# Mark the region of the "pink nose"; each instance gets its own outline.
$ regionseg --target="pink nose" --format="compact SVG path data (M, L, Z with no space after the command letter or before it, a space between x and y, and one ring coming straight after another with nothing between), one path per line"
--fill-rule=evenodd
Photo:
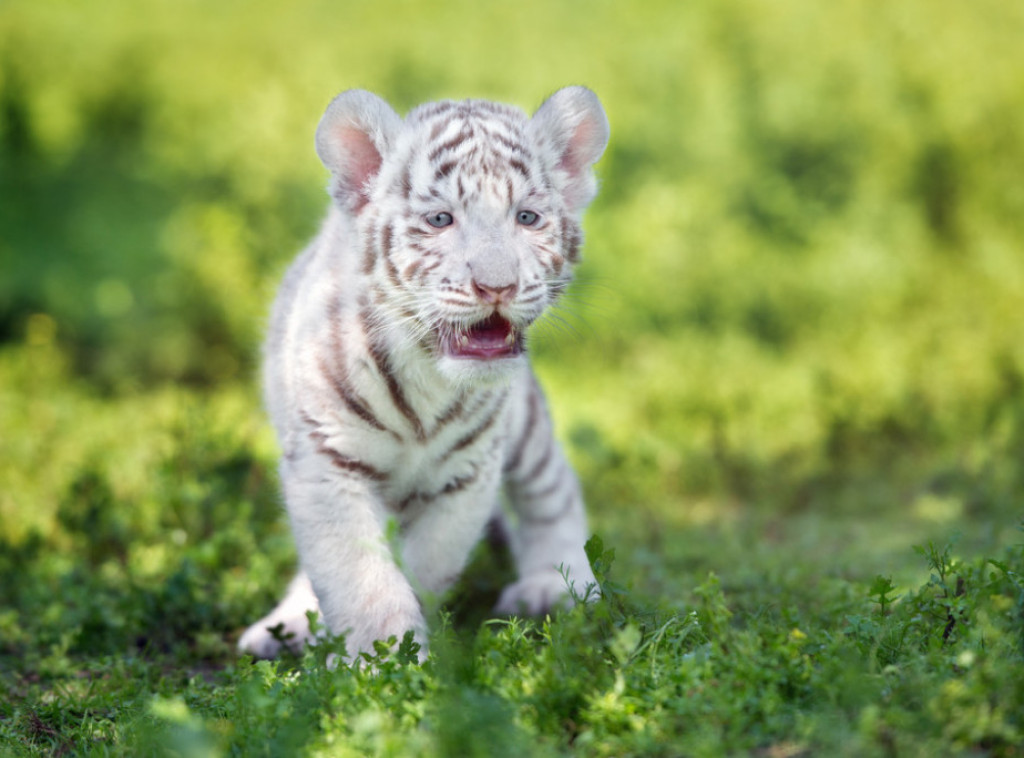
M510 302L514 297L518 290L518 285L515 283L498 287L482 284L473 279L472 283L474 291L477 296L482 302L495 305Z

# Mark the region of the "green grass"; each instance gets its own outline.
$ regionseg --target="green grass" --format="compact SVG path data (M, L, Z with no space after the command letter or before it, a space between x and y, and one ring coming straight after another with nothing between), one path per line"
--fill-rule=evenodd
M336 755L1023 755L1024 729L1024 199L1024 13L1014 3L916 0L895 4L761 0L613 2L320 3L13 0L0 6L0 754ZM285 265L315 230L327 201L311 138L321 110L338 90L362 85L404 108L437 97L483 96L532 107L567 83L591 85L609 110L613 141L598 168L603 190L587 217L585 259L563 319L537 328L532 350L568 451L585 485L604 599L544 621L494 620L487 612L509 571L507 558L482 550L432 623L431 658L415 665L408 647L355 672L323 666L337 639L298 658L258 664L233 652L241 629L268 609L289 579L296 559L277 493L275 445L260 408L255 367L268 304Z

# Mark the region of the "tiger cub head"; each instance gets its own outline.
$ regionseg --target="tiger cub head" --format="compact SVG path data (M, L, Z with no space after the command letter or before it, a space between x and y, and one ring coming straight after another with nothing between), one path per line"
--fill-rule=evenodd
M607 145L610 127L598 98L585 87L567 87L553 94L531 117L514 107L478 100L437 102L418 106L403 120L385 101L367 91L349 90L331 101L315 135L318 154L331 173L330 191L339 209L354 221L355 243L370 322L389 344L392 355L418 351L435 361L443 374L460 379L507 375L524 359L526 329L565 291L579 257L581 213L597 191L592 169Z

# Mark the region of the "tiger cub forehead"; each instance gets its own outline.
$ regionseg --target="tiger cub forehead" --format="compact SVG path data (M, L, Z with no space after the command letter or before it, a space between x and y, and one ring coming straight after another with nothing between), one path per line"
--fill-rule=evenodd
M548 199L550 184L546 179L544 167L538 160L538 146L534 144L528 129L529 116L516 107L483 100L429 102L412 110L404 121L404 129L393 154L385 159L381 172L383 186L414 204L428 208L440 202L471 206L487 200L496 205L510 207L527 199L537 202Z
M419 144L434 143L433 151L427 156L434 159L446 151L458 148L462 142L478 137L490 138L512 151L520 150L529 118L525 112L515 106L484 100L469 99L461 101L447 100L429 103L415 107L405 119L406 126L417 134Z

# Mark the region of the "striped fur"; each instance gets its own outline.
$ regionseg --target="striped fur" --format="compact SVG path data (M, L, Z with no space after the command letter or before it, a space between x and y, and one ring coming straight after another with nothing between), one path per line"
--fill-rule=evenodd
M499 504L503 484L519 578L501 596L497 611L540 613L565 599L561 566L581 592L594 578L584 553L585 519L579 485L554 438L544 399L525 357L525 332L558 298L570 280L581 242L580 215L596 190L591 168L607 144L608 124L596 96L582 87L557 91L531 118L515 108L484 101L444 102L421 105L401 120L380 98L363 91L344 92L330 104L317 132L317 150L331 174L332 208L318 237L289 269L274 307L265 354L265 397L282 448L281 479L303 570L280 605L241 636L240 649L269 658L280 646L267 629L282 622L300 644L307 639L306 609L319 609L331 631L345 634L351 655L371 649L373 641L413 630L422 644L425 626L419 599L426 593L441 593L457 577L488 522L504 513ZM395 545L384 541L390 521L398 523Z

